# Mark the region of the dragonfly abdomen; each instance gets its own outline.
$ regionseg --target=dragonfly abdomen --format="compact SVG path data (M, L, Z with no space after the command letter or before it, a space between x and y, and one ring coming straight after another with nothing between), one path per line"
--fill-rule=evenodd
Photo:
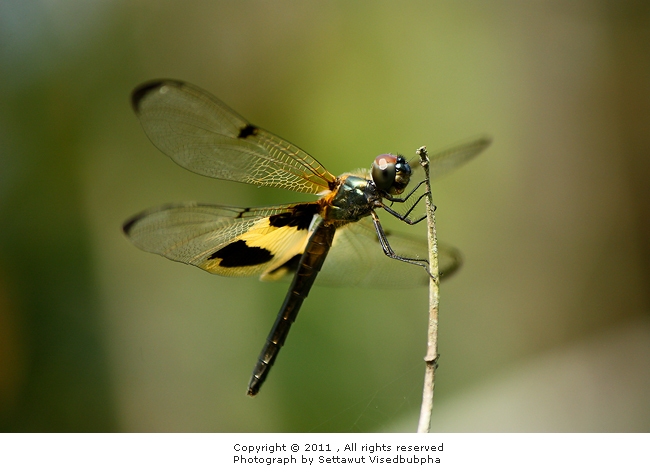
M304 300L307 296L320 270L331 247L335 231L335 225L321 222L311 236L308 242L291 285L284 302L279 312L273 327L261 352L249 383L248 395L253 396L257 394L277 356L279 351L283 344Z

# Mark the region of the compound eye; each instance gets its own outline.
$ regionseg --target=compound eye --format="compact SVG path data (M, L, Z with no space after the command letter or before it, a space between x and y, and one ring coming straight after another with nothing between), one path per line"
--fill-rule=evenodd
M383 154L376 157L372 165L371 175L374 182L378 189L389 193L395 182L396 170L397 156L389 154Z
M388 154L382 154L377 157L373 163L371 173L374 182L378 189L393 195L397 195L402 193L408 184L411 176L411 169L408 163L404 157Z

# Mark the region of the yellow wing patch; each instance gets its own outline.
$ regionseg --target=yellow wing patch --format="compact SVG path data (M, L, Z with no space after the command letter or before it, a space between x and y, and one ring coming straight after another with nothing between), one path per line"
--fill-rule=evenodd
M271 225L268 218L259 221L246 232L240 235L234 240L212 253L199 267L211 273L226 276L248 276L262 274L261 280L275 280L280 277L270 273L284 264L296 255L303 253L311 230L288 226L275 227Z

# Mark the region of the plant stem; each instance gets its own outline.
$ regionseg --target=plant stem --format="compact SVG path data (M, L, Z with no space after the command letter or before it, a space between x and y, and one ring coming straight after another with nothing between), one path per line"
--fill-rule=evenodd
M438 355L437 345L439 295L439 280L438 257L437 240L435 224L435 207L432 199L429 175L429 158L425 147L421 147L416 151L420 156L420 162L425 172L426 180L426 195L425 202L426 206L429 256L429 269L432 276L429 287L429 319L427 339L427 352L424 359L426 364L422 403L417 433L428 433L430 429L431 416L433 408L433 398Z

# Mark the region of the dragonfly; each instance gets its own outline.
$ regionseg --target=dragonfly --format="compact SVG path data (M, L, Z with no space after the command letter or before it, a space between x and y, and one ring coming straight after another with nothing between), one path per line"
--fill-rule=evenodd
M179 165L195 173L214 178L317 195L315 200L268 207L238 207L190 202L171 204L147 210L128 219L123 225L124 234L138 248L180 262L193 265L213 274L231 277L259 276L262 281L291 281L288 292L253 370L247 394L255 397L264 382L302 305L317 277L320 284L342 286L391 287L425 285L429 279L426 241L385 231L376 212L381 209L407 224L416 224L425 216L413 220L409 215L425 193L416 194L422 182L402 198L415 168L402 155L382 154L375 159L370 169L336 176L327 171L315 158L291 143L249 122L211 94L186 82L166 79L146 82L132 91L131 104L146 134L154 145ZM489 145L490 138L481 137L429 157L431 177L437 177L468 161ZM461 264L460 252L453 247L439 244L440 278L449 277ZM414 203L402 214L392 208L393 203Z

